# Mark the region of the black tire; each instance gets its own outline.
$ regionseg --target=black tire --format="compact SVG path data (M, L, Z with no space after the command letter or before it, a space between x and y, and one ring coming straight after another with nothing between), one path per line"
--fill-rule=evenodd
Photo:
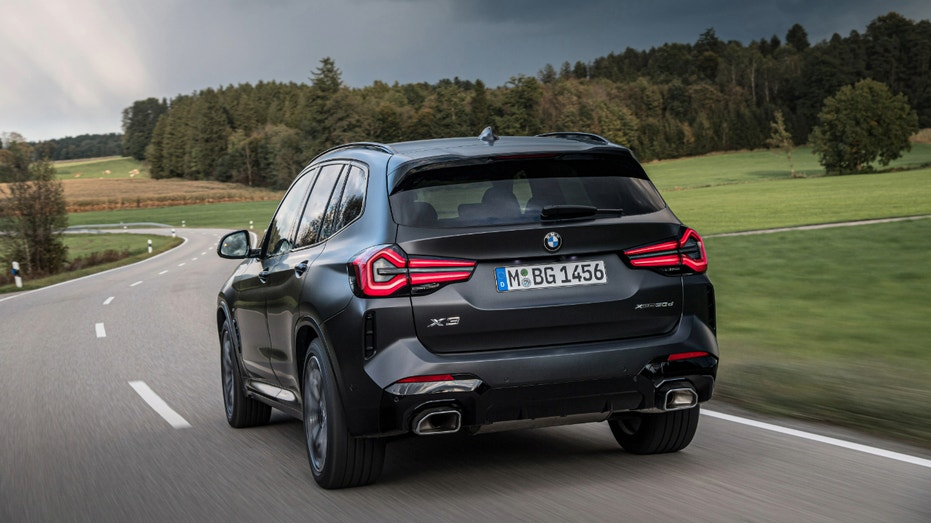
M221 367L224 405L227 419L230 426L237 428L242 428L263 425L269 421L271 413L271 407L248 397L245 392L232 338L229 322L227 320L223 326L220 337L221 349Z
M359 486L372 483L377 480L383 467L386 442L380 438L356 438L349 434L340 398L331 366L321 342L315 339L309 346L304 367L302 395L305 439L310 467L315 480L322 488L333 489Z
M692 408L670 412L646 414L642 413L633 413L629 416L609 421L609 425L615 438L622 448L633 454L651 454L675 452L687 447L696 433L701 408L697 405Z

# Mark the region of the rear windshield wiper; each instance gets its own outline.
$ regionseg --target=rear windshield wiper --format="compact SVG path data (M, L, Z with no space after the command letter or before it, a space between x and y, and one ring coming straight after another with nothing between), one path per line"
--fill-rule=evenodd
M572 218L591 217L600 214L604 214L623 215L623 209L618 209L598 208L593 206L579 205L551 205L543 207L540 215L542 219L565 219Z

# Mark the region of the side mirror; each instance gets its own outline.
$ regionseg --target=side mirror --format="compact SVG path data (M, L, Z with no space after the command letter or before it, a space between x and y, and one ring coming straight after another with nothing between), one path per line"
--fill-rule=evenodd
M217 253L221 258L236 259L244 259L254 255L251 248L249 232L245 230L241 230L224 235L217 247Z

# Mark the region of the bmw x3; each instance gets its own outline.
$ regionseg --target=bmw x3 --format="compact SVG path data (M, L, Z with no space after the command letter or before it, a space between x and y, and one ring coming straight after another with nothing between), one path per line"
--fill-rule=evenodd
M259 242L245 230L227 234L216 247L221 257L243 260L219 292L216 317L221 353L223 397L228 424L236 428L267 424L272 407L303 421L308 459L314 480L325 489L373 483L381 473L387 442L395 437L484 432L605 421L622 449L637 454L675 452L689 445L697 429L700 404L712 397L718 363L714 290L706 274L707 257L701 236L676 218L630 150L589 133L554 133L531 137L496 136L489 127L478 137L425 140L390 144L351 143L322 152L295 178Z

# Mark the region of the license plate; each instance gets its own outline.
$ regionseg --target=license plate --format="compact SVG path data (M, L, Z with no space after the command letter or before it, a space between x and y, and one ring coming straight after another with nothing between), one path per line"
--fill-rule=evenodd
M589 261L520 266L499 267L495 269L497 291L502 292L546 288L554 288L587 285L607 284L607 276L603 261Z

